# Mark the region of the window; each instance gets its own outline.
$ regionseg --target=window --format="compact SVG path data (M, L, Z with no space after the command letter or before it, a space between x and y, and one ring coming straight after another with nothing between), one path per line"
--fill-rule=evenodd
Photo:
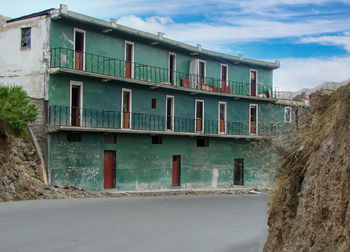
M71 142L81 142L82 140L82 135L83 134L79 133L73 132L75 133L68 133L67 138L68 141Z
M152 144L162 144L162 136L152 136Z
M207 138L197 138L197 147L209 147L209 139Z
M21 31L21 48L31 48L31 29L30 27L28 28L22 28Z
M284 110L284 122L291 122L291 109L290 107L286 107Z
M152 109L156 109L157 107L157 102L156 98L153 98L152 101L151 105Z
M108 133L104 135L104 143L107 144L116 144L117 142L117 138L116 134L112 133Z

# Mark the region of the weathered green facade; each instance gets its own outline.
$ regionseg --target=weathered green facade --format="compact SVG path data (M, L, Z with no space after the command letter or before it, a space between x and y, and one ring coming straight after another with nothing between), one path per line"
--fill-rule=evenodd
M120 190L148 190L170 188L205 188L230 187L234 185L235 159L243 160L244 167L240 184L248 186L264 186L270 182L267 167L273 155L254 148L253 142L268 137L293 123L285 121L285 106L276 104L273 96L272 71L279 66L272 63L257 61L215 53L124 27L70 12L65 12L52 18L50 30L51 70L49 85L49 112L48 169L51 183L61 186L80 186L94 190L104 190L106 151L113 151L114 159L113 165L114 187ZM178 176L180 184L174 185L174 156L180 156ZM204 64L204 75L193 73L191 69L194 60L199 60L196 64ZM198 101L202 104L203 116L198 117L196 107ZM132 61L127 59L127 44L132 45ZM252 71L256 73L256 90L252 91ZM161 136L160 144L152 142L153 136ZM114 143L104 140L113 133ZM170 54L176 59L171 67ZM205 142L204 146L198 146L198 139ZM77 41L82 41L81 48L77 49ZM167 97L171 97L173 104L167 103ZM227 73L224 81L222 72L226 69ZM256 107L256 114L253 120L251 115ZM128 99L128 105L123 105L123 99ZM132 68L128 77L127 67ZM252 124L256 122L256 128L252 129ZM173 112L169 112L168 106L172 107ZM197 123L200 117L202 127Z

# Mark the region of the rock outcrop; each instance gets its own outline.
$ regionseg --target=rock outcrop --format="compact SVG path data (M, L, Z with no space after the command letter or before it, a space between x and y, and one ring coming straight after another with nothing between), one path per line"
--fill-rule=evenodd
M31 143L20 138L17 138L12 135L6 124L2 123L0 125L0 200L1 201L40 199L75 198L82 197L97 197L112 196L108 193L104 193L87 191L82 188L59 188L54 186L46 185L39 180L39 159L35 149Z
M296 138L283 154L283 163L278 172L273 198L270 206L268 222L269 228L268 238L264 248L265 252L278 251L350 251L350 83L329 94L318 91L311 96L310 109L304 120Z

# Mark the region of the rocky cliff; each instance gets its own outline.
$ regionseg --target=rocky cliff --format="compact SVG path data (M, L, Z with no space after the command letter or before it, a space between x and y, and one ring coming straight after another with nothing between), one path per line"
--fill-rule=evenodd
M0 125L0 200L1 201L40 199L65 198L88 197L98 197L111 196L110 194L87 191L81 188L69 188L65 189L47 185L41 182L39 178L39 158L33 145L28 141L13 136L10 132L9 128L2 122Z
M350 251L350 83L331 93L319 91L311 95L310 110L301 122L302 126L295 140L281 152L283 162L277 173L275 188L270 206L268 222L269 228L268 238L264 248L264 252L271 251Z

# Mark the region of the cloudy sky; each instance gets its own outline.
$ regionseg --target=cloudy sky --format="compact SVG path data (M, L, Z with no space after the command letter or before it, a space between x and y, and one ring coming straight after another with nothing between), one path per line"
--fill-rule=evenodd
M274 84L281 90L297 90L304 87L314 87L326 81L342 81L350 78L350 0L204 0L76 0L72 1L40 0L23 1L15 0L0 0L1 5L0 14L10 17L16 17L49 8L58 8L60 3L67 4L70 10L106 20L114 17L121 24L153 33L164 32L166 37L193 45L201 44L203 48L233 55L242 53L244 57L272 61L278 60L282 63L280 69L276 70L274 76Z

